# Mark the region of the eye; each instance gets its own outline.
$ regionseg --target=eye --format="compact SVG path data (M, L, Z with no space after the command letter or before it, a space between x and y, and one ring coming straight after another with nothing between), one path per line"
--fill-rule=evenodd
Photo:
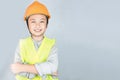
M35 23L35 21L31 21L31 23Z
M40 23L45 23L45 21L40 21Z

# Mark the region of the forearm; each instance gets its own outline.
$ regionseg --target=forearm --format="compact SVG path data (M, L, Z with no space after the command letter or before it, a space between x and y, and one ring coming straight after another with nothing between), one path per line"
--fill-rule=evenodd
M38 73L34 65L23 64L21 72L27 72L31 73L38 74Z
M24 64L18 63L14 63L16 64L12 64L11 67L13 73L17 74L23 72L27 72L31 73L38 74L38 73L34 65Z
M57 66L53 64L48 62L46 62L39 64L35 64L35 66L38 72L41 76L44 74L58 75L57 74Z

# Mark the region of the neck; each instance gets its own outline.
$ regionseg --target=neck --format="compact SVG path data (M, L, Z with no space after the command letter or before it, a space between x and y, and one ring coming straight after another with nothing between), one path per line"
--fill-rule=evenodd
M44 36L32 36L32 39L38 42L43 40Z

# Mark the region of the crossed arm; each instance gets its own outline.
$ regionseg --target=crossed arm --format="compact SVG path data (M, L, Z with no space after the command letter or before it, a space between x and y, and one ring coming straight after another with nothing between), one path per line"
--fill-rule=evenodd
M17 74L21 72L27 72L31 73L38 74L38 72L35 67L34 65L24 64L19 63L15 63L11 65L11 69L14 74Z
M37 74L39 74L34 65L24 64L19 63L15 63L11 65L11 69L14 74L17 74L21 72L27 72ZM57 72L57 71L51 74L57 76L58 75Z
M49 74L57 76L57 68L58 64L57 51L56 47L53 47L49 56L46 62L45 62L38 64L32 64L34 65L28 64L22 64L21 62L21 58L19 52L20 52L19 47L17 47L15 55L15 64L14 62L11 66L11 69L14 74L17 74L22 72L26 72L36 74L40 74L42 77L42 74Z

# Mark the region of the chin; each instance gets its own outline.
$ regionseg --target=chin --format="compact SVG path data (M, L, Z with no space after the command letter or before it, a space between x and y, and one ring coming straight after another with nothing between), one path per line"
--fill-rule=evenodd
M42 34L37 34L39 35L33 35L36 37L40 37L45 35Z

